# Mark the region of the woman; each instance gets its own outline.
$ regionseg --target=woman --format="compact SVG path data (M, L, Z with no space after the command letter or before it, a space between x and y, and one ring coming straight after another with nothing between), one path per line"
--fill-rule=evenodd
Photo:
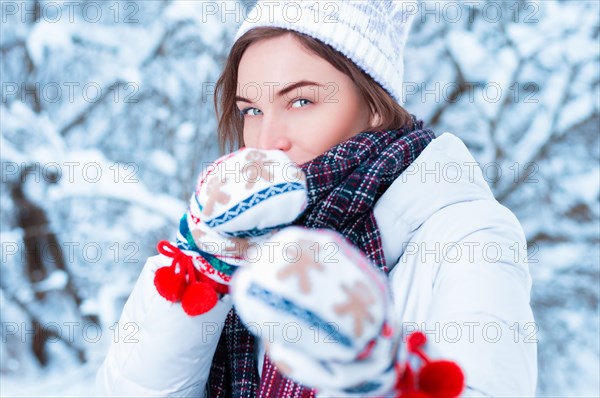
M516 217L496 200L463 142L449 132L437 137L402 108L402 53L414 10L402 2L339 2L323 4L308 2L272 5L260 2L255 6L260 18L243 22L217 85L215 103L219 120L219 140L222 148L235 149L240 146L281 150L306 171L312 196L306 213L295 224L335 229L359 247L378 268L387 273L397 319L405 333L420 329L429 337L427 350L430 357L455 359L466 374L464 396L534 396L537 373L535 340L530 337L533 318L529 302L531 285L523 231ZM139 329L136 343L114 342L96 380L101 395L154 396L313 396L315 391L283 377L244 327L232 309L230 295L221 296L216 306L202 316L190 317L158 296L152 283L154 270L171 262L164 256L150 257L125 307L119 324L135 323ZM291 6L297 11L293 20L289 18Z

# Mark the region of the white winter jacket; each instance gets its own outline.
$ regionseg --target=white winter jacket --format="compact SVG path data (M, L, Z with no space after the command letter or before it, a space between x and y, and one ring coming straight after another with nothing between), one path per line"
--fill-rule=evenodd
M398 318L405 333L419 329L428 336L427 352L430 357L455 360L465 372L466 386L463 396L490 396L517 397L534 396L537 377L537 358L536 327L530 305L531 278L528 267L525 235L514 214L496 201L473 157L460 139L449 133L444 133L432 141L414 162L389 188L376 204L374 211L381 234L386 263L391 267L390 278ZM212 359L225 317L231 306L230 296L225 296L211 312L195 317L188 317L179 306L168 303L156 293L153 284L153 270L169 264L171 259L159 255L149 258L125 306L119 323L136 322L138 329L135 343L114 342L97 374L97 393L102 396L152 396L203 397ZM264 352L261 347L258 354L260 372Z

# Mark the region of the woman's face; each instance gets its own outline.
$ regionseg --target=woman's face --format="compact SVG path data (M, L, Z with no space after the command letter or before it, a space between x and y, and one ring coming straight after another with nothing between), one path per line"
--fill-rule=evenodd
M243 137L245 146L263 149L278 149L284 151L294 162L301 164L311 160L336 145L361 132L369 130L372 126L369 108L352 80L323 59L309 52L290 34L263 40L251 45L244 54L239 64L236 103L244 118Z

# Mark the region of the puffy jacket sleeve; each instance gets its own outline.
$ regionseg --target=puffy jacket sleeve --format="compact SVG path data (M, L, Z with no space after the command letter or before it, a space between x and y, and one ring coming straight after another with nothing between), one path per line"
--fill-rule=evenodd
M126 330L136 330L127 337L112 342L107 355L96 375L96 392L98 396L190 397L203 397L213 356L218 342L225 318L231 307L230 295L225 295L211 311L200 316L190 317L183 311L180 305L168 302L157 293L153 283L154 273L157 268L171 264L170 259L160 254L148 259L124 307L118 326L123 329L125 325L134 325Z
M462 396L518 397L535 396L537 376L537 330L530 304L531 278L529 272L525 236L517 219L511 211L494 200L485 199L453 204L442 208L426 220L409 240L404 253L390 275L395 304L405 336L416 330L422 331L427 337L426 353L431 357L456 361L464 371L466 387Z
M535 395L537 375L537 329L530 304L531 278L529 272L525 237L519 222L511 211L494 201L479 201L449 207L447 210L463 219L454 219L459 227L452 226L453 217L446 217L451 222L439 227L448 231L442 243L445 248L439 267L434 267L431 304L425 328L436 331L435 338L429 340L429 354L433 357L450 358L458 362L465 372L467 388L462 396L502 396L523 397Z

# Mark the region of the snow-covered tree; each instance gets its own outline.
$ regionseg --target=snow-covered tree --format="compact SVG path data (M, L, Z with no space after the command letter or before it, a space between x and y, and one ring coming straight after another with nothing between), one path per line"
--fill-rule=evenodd
M405 85L407 108L433 124L437 132L450 131L463 139L474 155L498 200L514 211L523 225L528 243L529 265L533 280L532 302L538 330L528 329L527 335L538 340L538 396L600 396L599 298L600 268L600 153L599 81L600 77L599 6L598 1L466 1L462 2L423 2L406 53Z

